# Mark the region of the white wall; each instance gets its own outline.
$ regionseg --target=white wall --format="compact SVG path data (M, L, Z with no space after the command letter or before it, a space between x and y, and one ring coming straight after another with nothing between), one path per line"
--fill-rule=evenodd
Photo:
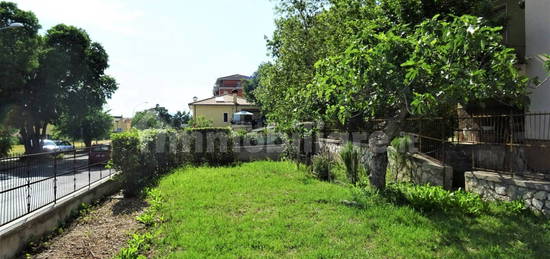
M543 67L543 61L540 55L543 54L550 54L550 0L527 0L525 7L526 39L527 72L530 77L538 76L540 79L544 79L548 74ZM546 82L545 84L532 92L531 97L531 101L530 112L550 112L550 82Z
M549 74L544 69L541 54L550 54L550 0L526 0L525 7L526 58L527 60L526 72L529 77L537 77L541 80L545 79ZM535 113L550 112L550 80L543 85L533 90L530 96L531 103L528 112ZM550 134L544 131L544 127L548 132L549 122L539 117L528 118L526 120L526 137L533 139L550 139Z

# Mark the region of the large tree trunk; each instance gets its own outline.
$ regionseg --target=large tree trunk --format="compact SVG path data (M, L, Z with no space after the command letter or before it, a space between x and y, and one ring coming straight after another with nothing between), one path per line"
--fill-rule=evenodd
M25 150L25 154L34 154L42 152L42 145L41 140L46 137L46 131L48 123L38 123L38 122L33 125L26 125L21 127L20 132L22 140Z
M385 188L386 178L386 173L388 161L387 154L388 140L388 136L382 131L376 131L371 134L369 138L369 148L367 158L367 166L369 169L369 177L370 183L375 189L382 190Z
M382 190L385 188L386 180L386 175L388 162L387 149L391 140L400 134L402 124L408 113L406 108L402 108L394 119L386 121L386 124L383 131L374 131L369 137L369 150L366 163L369 170L369 177L370 183L376 190Z

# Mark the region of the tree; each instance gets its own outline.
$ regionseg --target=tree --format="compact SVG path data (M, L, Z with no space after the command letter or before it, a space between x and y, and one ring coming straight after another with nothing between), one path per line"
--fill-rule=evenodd
M12 126L18 128L24 145L26 154L40 152L40 139L45 137L47 126L55 121L66 113L83 115L88 113L88 107L101 107L117 88L116 80L103 74L108 65L108 55L99 43L93 43L85 31L76 27L59 24L48 30L45 36L41 37L33 33L13 35L15 42L36 42L31 56L36 57L28 68L20 72L24 80L19 80L8 95L13 104L10 109L19 115L16 119L7 122ZM17 9L3 13L1 20L10 20L13 12L18 13ZM26 56L25 51L14 50L14 57ZM13 9L14 5L5 4ZM35 27L40 28L36 21Z
M268 48L272 51L274 59L273 64L262 77L260 87L255 90L256 96L267 108L268 118L283 127L294 127L293 122L301 120L322 120L344 129L350 129L352 125L365 124L375 118L388 118L381 131L371 134L372 156L369 161L371 176L371 184L378 188L384 188L387 163L385 147L401 131L405 118L412 115L426 115L448 110L458 103L466 104L491 98L520 105L525 103L525 88L527 80L519 74L514 66L516 62L513 51L504 47L499 27L490 27L498 21L460 15L471 13L478 15L487 10L478 7L494 1L442 1L446 8L435 8L435 1L421 0L385 0L381 1L335 0L324 8L301 12L308 1L314 6L320 1L284 0L279 5L284 14L276 22L277 27L272 40L268 41Z
M131 122L132 127L138 129L142 130L147 129L158 129L165 128L166 126L165 122L160 119L160 118L154 110L149 109L149 110L142 111L140 112L136 112L136 113L132 119L132 124Z
M4 121L7 113L15 102L15 95L30 79L28 76L30 72L37 68L39 54L38 49L41 43L41 38L38 34L38 30L41 28L36 17L32 12L28 12L18 9L16 4L8 2L0 2L0 27L5 27L14 22L18 22L24 24L23 28L0 30L0 61L0 123Z
M243 88L245 96L247 100L254 103L258 105L260 105L258 100L255 95L255 90L260 86L262 75L265 74L265 70L272 64L268 63L262 63L249 79L243 81Z
M183 112L178 111L177 113L172 116L172 127L179 129L181 128L188 123L191 119L192 118L190 112L186 111L181 111Z
M86 147L90 147L93 140L99 140L107 138L111 132L113 124L113 117L107 113L100 110L90 110L85 116L79 117L73 117L67 114L63 114L58 120L56 124L56 130L61 135L74 140L80 139L85 143Z
M209 120L202 116L196 116L198 117L193 117L189 122L189 127L194 128L202 128L211 127L213 126L213 122L210 120Z
M173 128L177 129L181 128L190 121L191 117L191 113L184 111L178 111L172 116L167 109L157 104L155 107L141 112L137 112L132 120L132 127L143 130L144 129L150 129Z

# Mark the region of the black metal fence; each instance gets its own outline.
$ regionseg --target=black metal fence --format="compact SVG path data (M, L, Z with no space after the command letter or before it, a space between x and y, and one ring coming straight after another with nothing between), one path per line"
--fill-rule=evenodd
M406 122L407 134L412 137L416 151L431 157L443 163L454 165L460 162L459 166L464 168L464 163L469 163L469 170L476 170L493 171L539 179L550 179L550 113L528 113L526 114L505 114L491 115L479 114L461 117L447 118L413 119Z
M57 203L61 199L83 189L88 189L96 182L113 175L113 171L105 168L106 162L90 162L89 158L91 150L90 148L80 148L67 151L25 155L16 155L0 158L0 227L49 205Z

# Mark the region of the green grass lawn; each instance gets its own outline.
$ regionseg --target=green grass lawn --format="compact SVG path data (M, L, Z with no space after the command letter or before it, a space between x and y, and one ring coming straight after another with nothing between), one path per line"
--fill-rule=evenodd
M344 258L395 257L413 258L422 257L521 257L541 258L550 256L550 226L544 221L528 216L486 216L473 217L440 213L424 214L412 208L386 202L378 196L367 197L363 208L345 205L342 200L353 200L351 188L341 185L317 181L289 162L255 162L227 168L182 168L163 178L154 190L160 193L164 201L157 214L164 218L164 222L152 227L152 255L156 257L179 258L219 257L226 258L288 257L293 258Z

